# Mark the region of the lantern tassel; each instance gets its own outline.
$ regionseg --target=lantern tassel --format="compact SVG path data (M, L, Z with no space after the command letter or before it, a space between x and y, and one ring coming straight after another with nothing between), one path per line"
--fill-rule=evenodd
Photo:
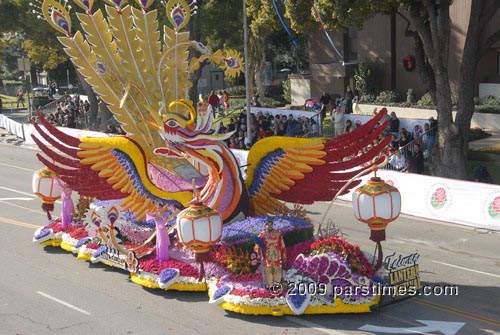
M382 247L380 241L377 241L374 253L374 257L372 263L373 268L374 272L376 272L380 269L382 264L383 254Z
M50 212L54 210L54 204L48 203L42 203L42 207L41 205L42 210L46 211L47 215L49 221L53 219L52 218Z
M210 253L209 251L207 252L199 253L195 253L195 261L198 263L200 263L200 274L198 280L200 282L202 281L205 276L204 262L207 262L211 261Z

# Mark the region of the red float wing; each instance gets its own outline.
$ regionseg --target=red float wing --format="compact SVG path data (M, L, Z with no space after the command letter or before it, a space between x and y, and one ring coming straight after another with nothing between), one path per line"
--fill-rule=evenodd
M251 200L252 215L271 213L280 206L280 201L307 204L317 201L330 201L349 180L368 166L384 160L380 155L383 150L391 141L391 137L386 137L375 146L371 146L374 140L380 137L388 122L381 122L382 118L387 112L384 108L380 113L364 125L352 132L329 140L319 139L279 137L270 137L257 142L251 150L248 159L247 183ZM349 186L345 192L359 184L358 180Z

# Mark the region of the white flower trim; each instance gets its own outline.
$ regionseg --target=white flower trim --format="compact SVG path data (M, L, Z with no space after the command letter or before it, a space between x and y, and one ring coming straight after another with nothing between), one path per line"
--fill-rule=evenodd
M70 245L74 246L75 245L78 243L79 239L72 238L70 234L66 233L63 233L62 236L62 241L67 244Z
M96 249L94 249L88 248L86 244L85 244L81 246L78 251L78 254L92 255L93 253Z

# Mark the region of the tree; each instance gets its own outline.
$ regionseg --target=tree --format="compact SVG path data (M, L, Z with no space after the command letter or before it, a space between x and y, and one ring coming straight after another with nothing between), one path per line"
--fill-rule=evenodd
M438 144L435 149L432 171L434 175L451 178L467 179L466 166L471 118L474 112L474 81L478 62L490 47L500 39L500 24L490 36L485 36L487 24L494 18L500 7L500 0L469 1L470 9L470 17L463 50L458 83L457 117L453 121L452 112L451 87L448 75L448 65L451 25L450 12L451 0L364 0L355 2L348 0L319 0L314 2L326 27L343 31L350 26L361 27L364 22L377 14L385 14L396 11L405 11L399 15L409 15L409 21L414 30L407 28L406 34L414 38L415 44L417 66L426 88L436 102L439 125ZM298 0L285 0L285 4L294 29L305 31L310 28L313 21L312 16L304 22L294 18L293 13L300 13L297 17L303 19L305 13L314 13L310 2Z

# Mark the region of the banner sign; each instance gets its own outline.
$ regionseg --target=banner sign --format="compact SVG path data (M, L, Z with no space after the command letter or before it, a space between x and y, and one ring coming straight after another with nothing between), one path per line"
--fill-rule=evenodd
M397 257L395 251L392 255L386 256L384 261L386 269L389 271L388 276L388 282L391 288L391 295L394 297L407 295L406 294L415 292L421 288L419 268L417 262L420 256L418 253L411 254L406 256L399 254Z

